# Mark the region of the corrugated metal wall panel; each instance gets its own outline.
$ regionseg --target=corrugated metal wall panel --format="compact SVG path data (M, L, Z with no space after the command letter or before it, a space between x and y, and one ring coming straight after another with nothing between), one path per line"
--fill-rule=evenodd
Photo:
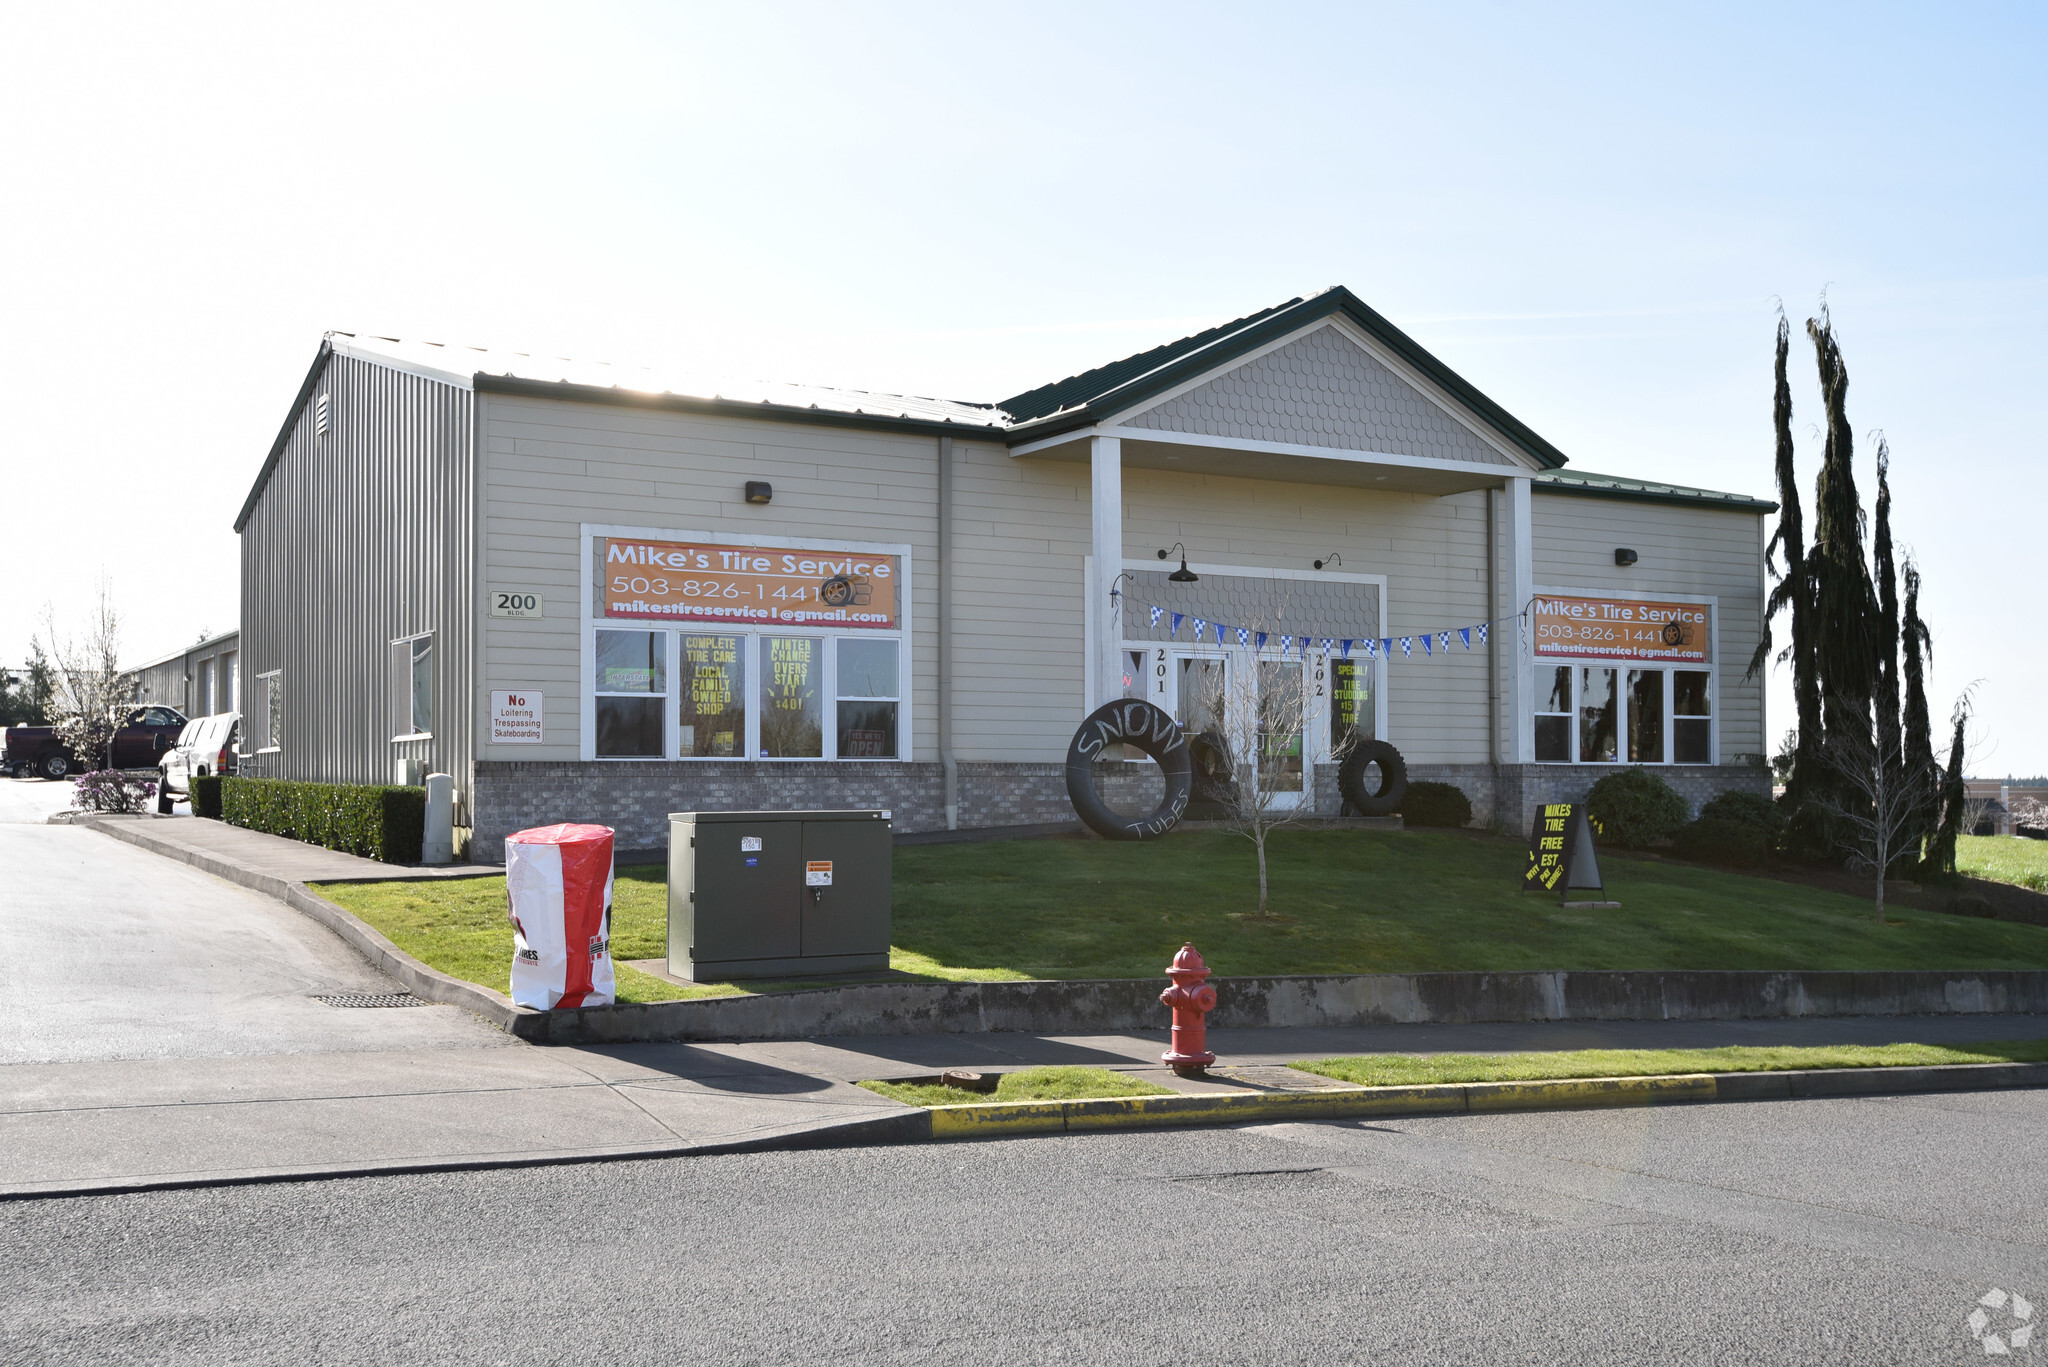
M459 823L464 821L470 781L469 683L473 596L471 392L347 356L332 356L299 415L281 458L242 532L242 683L247 713L263 708L261 675L282 669L286 696L283 744L275 753L258 754L250 772L315 781L391 783L406 760L418 760L422 772L448 772L456 779ZM402 688L391 640L425 631L435 634L432 738L398 741ZM328 396L328 431L317 433L312 414L322 395Z

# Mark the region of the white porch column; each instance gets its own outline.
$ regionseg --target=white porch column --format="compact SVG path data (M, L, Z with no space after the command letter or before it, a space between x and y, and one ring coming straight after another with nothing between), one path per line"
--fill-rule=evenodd
M1532 480L1525 476L1508 479L1505 484L1504 551L1508 596L1502 612L1510 614L1526 610L1534 594ZM1509 633L1502 642L1508 654L1509 763L1534 763L1533 721L1534 673L1531 647L1533 624L1505 622L1499 626Z
M1089 672L1095 684L1094 696L1088 699L1088 711L1122 696L1121 619L1111 611L1110 589L1121 587L1117 580L1123 560L1120 438L1095 436L1091 438L1092 498L1092 552L1095 568L1093 598L1085 618L1090 625Z

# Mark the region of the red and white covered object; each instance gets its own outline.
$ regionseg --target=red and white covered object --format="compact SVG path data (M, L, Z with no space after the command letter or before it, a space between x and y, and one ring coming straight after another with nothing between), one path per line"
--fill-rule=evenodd
M608 946L613 886L613 829L598 824L561 824L518 832L505 839L509 914L515 933L510 995L516 1004L541 1009L611 1005L615 1000L615 974Z

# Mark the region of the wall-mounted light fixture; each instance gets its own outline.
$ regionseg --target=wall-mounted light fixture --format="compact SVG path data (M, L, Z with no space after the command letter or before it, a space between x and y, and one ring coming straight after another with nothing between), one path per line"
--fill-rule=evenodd
M1627 567L1636 564L1639 556L1635 550L1627 548L1615 548L1614 553L1614 561L1617 566Z
M1324 569L1326 565L1335 566L1342 566L1341 555L1333 552L1327 554L1324 558L1313 561L1313 567L1318 570Z
M772 500L773 493L771 484L766 481L746 481L745 486L745 501L750 504L769 504Z
M1180 552L1181 562L1179 568L1169 573L1167 577L1169 581L1179 583L1192 583L1199 582L1199 576L1188 568L1185 549L1182 543L1176 542L1172 550L1160 549L1156 552L1159 559L1165 560L1175 551Z

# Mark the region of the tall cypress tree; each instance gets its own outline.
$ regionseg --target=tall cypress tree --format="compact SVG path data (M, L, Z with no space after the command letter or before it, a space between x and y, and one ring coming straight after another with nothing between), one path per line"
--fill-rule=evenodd
M1967 791L1963 772L1966 756L1966 727L1970 711L1970 696L1967 690L1958 701L1952 717L1954 730L1949 762L1943 775L1941 820L1922 867L1926 872L1941 876L1953 876L1956 871L1957 845L1967 801Z
M1915 829L1916 837L1923 839L1933 835L1939 818L1940 785L1935 776L1931 746L1931 723L1925 687L1925 666L1932 659L1931 634L1919 615L1920 574L1909 556L1902 567L1905 592L1901 637L1905 694L1903 708L1903 754L1907 773L1930 775Z
M1817 319L1810 319L1806 327L1814 345L1826 415L1826 431L1822 465L1816 482L1814 545L1810 558L1815 628L1813 643L1815 672L1822 697L1822 728L1827 741L1850 743L1858 736L1867 744L1871 735L1870 705L1876 689L1878 643L1872 628L1875 605L1863 547L1864 517L1853 474L1853 434L1846 415L1847 371L1825 306Z
M1873 569L1876 615L1873 632L1877 671L1873 701L1875 732L1881 755L1901 756L1899 655L1900 623L1893 541L1890 526L1891 496L1888 483L1889 459L1888 442L1880 435L1876 457L1878 487L1872 542Z
M1759 674L1772 646L1771 620L1789 608L1791 640L1780 660L1789 659L1792 668L1797 724L1794 771L1787 785L1786 805L1796 809L1819 766L1819 750L1822 740L1820 691L1814 667L1811 576L1806 546L1791 424L1793 408L1788 371L1790 344L1789 322L1780 311L1776 335L1773 414L1776 486L1780 505L1778 523L1766 552L1766 560L1782 551L1785 566L1768 600L1762 637L1750 663L1748 677Z

